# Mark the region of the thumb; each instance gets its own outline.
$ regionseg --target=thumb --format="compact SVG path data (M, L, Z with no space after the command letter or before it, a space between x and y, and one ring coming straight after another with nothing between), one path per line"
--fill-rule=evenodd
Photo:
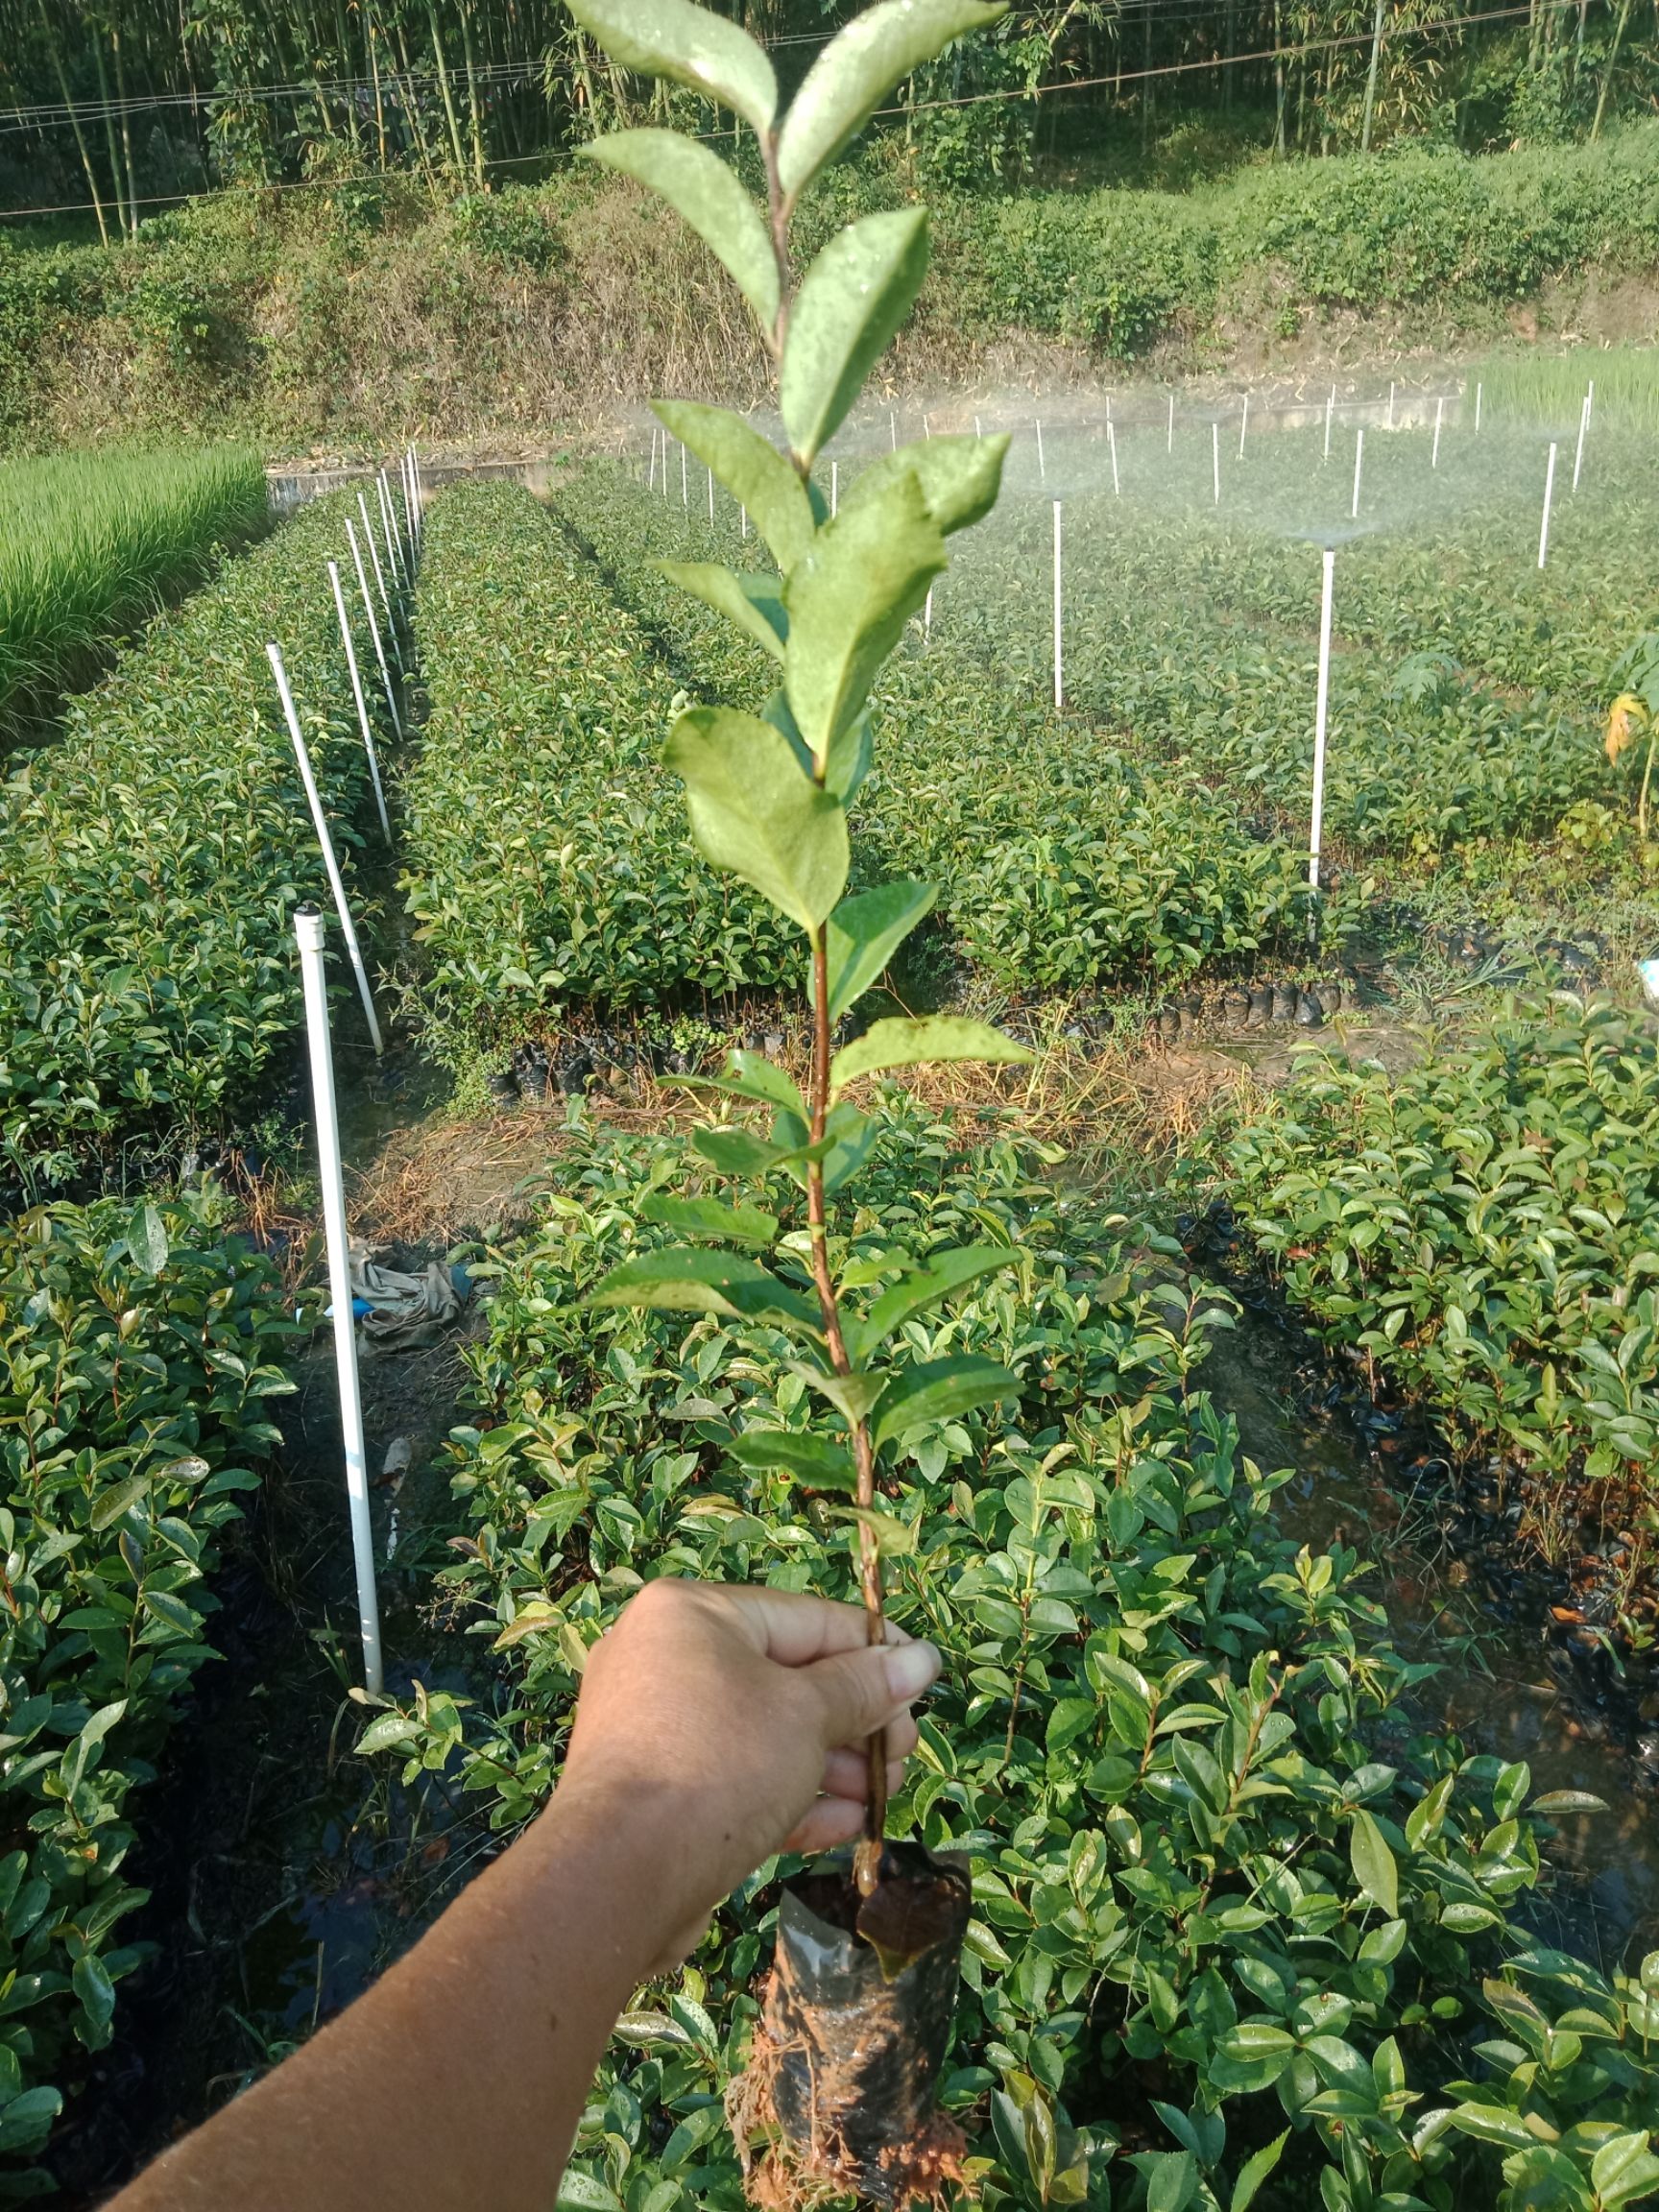
M821 1742L826 1750L862 1741L895 1719L938 1677L941 1666L940 1654L932 1644L923 1641L884 1647L867 1647L829 1656L798 1671L798 1679L811 1691L818 1711Z

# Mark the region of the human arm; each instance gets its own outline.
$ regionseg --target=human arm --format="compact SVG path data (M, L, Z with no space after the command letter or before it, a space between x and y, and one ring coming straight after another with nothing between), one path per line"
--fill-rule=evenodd
M661 1580L645 1586L589 1655L562 1777L546 1810L369 1992L262 2081L158 2159L113 2200L107 2211L362 2212L381 2204L402 2212L547 2212L611 2026L639 1983L685 1957L722 1897L777 1849L826 1849L859 1831L866 1736L884 1726L896 1766L916 1739L907 1707L938 1671L933 1647L904 1641L869 1650L862 1611L793 1593Z

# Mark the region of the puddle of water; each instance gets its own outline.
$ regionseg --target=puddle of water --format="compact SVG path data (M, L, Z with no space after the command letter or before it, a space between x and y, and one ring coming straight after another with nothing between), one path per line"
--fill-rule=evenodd
M1470 1749L1529 1764L1535 1791L1577 1789L1602 1798L1607 1813L1563 1817L1547 1855L1556 1879L1519 1914L1547 1937L1604 1966L1659 1946L1659 1843L1650 1804L1632 1793L1629 1763L1619 1745L1592 1740L1599 1719L1575 1708L1550 1674L1538 1633L1500 1617L1476 1570L1465 1575L1424 1514L1420 1527L1407 1511L1384 1462L1334 1394L1293 1334L1246 1307L1234 1330L1219 1333L1197 1379L1238 1421L1243 1453L1266 1469L1295 1466L1298 1478L1280 1494L1278 1519L1286 1533L1321 1551L1339 1536L1376 1563L1363 1588L1385 1607L1395 1646L1409 1659L1435 1661L1443 1671L1412 1695L1412 1719L1423 1728L1455 1731Z

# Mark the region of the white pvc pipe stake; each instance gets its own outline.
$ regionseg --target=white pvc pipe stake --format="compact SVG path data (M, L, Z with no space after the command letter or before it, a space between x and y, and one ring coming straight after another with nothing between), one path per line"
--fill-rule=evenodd
M374 572L378 594L385 613L394 652L397 652L396 633L392 626L390 603L377 544L370 519L366 497L361 489L357 495L358 508Z
M1056 713L1062 709L1064 694L1062 628L1063 622L1062 502L1053 502L1053 701Z
M1363 426L1357 428L1355 467L1351 511L1351 518L1357 519L1358 515L1361 486L1363 447Z
M747 526L747 513L746 506L742 506L740 510L741 523L741 541L746 541L748 533Z
M1593 414L1594 391L1594 380L1590 380L1587 385L1585 403L1585 412L1587 423Z
M400 535L386 472L383 468L377 473L375 481L389 565L395 582L400 589L406 585L407 579Z
M1477 384L1474 427L1474 434L1478 437L1480 431L1483 395L1483 383L1479 380Z
M832 460L831 465L830 504L832 520L838 513L838 462Z
M1247 433L1250 397L1247 391L1243 397L1238 453L1240 460L1244 457Z
M1572 488L1575 493L1578 488L1583 461L1590 411L1590 400L1588 394L1581 405L1580 419L1575 452Z
M367 620L372 637L395 733L400 741L404 733L373 604L369 589L365 568L354 524L347 517L347 532Z
M1392 380L1389 387L1387 421L1386 425L1389 430L1395 429L1395 408L1396 385Z
M1120 492L1117 445L1114 423L1108 420L1107 428L1114 494L1119 497Z
M1327 548L1323 554L1323 574L1315 715L1314 754L1310 827L1309 880L1310 890L1318 891L1321 849L1334 593L1334 550ZM1310 934L1316 926L1310 913Z
M897 436L896 412L890 409L890 445L892 450L896 451L898 444Z
M657 443L657 428L653 426L651 440L647 485L648 493L654 493L656 485Z
M931 434L929 417L926 412L923 419L925 440L930 440Z
M1040 482L1046 482L1046 460L1041 421L1035 422L1037 454L1039 469Z
M1166 444L1166 452L1172 453L1175 417L1175 396L1171 390L1168 399Z
M1556 444L1551 443L1549 451L1537 565L1541 570L1545 567L1547 560L1552 493L1558 449Z
M376 1055L381 1055L384 1048L369 981L349 907L328 826L279 650L276 643L268 643L267 651L297 757L324 860Z
M981 418L976 414L974 417L974 434L976 439L982 437Z
M1218 437L1218 423L1213 421L1213 503L1218 506L1220 498L1219 447Z
M1437 397L1431 453L1431 469L1437 469L1444 413L1444 397Z
M368 1485L367 1463L350 1283L349 1253L324 963L324 922L316 907L301 905L294 913L308 1032L347 1482L366 1689L373 1697L383 1694L383 1664Z
M688 469L686 447L682 443L681 448L683 507L688 512Z
M413 444L410 448L411 466L416 496L417 536L418 540L423 540L425 496L418 452Z
M417 538L409 457L406 452L399 462L400 488L405 522L406 540L412 570L417 545Z
M1327 402L1324 437L1324 457L1327 462L1330 457L1334 414L1336 397L1336 386L1333 384Z
M387 842L391 843L391 830L372 729L368 714L354 645L336 562L329 560L326 565L332 589L342 639L345 650L361 733L366 749L379 818Z
M926 595L924 613L924 623L925 640L930 638L933 591L931 586Z

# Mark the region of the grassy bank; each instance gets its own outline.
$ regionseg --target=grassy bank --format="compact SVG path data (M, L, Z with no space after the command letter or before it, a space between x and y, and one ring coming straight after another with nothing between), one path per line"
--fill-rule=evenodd
M408 180L207 200L147 223L137 244L105 249L0 236L0 439L13 449L93 435L240 433L269 445L349 445L434 429L448 437L534 436L604 419L654 391L689 391L749 404L762 396L761 361L708 253L678 226L661 222L632 184L578 168L541 183L434 207ZM911 390L960 377L1055 382L1148 356L1167 373L1238 363L1256 373L1295 367L1343 345L1481 341L1510 329L1644 339L1655 334L1651 275L1659 269L1658 124L1638 124L1598 146L1544 148L1471 158L1420 146L1383 156L1249 166L1184 192L1116 189L966 195L938 204L936 258L917 321L893 356L893 381ZM822 191L821 223L906 198L903 169L844 164Z

